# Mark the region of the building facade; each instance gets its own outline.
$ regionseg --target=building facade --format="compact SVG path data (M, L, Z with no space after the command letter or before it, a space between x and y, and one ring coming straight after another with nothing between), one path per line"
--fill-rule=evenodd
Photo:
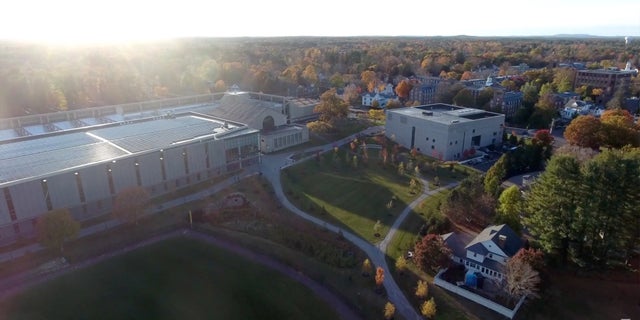
M386 111L385 133L387 137L405 147L414 148L420 153L443 160L463 160L469 150L502 143L502 134L505 118L504 114L495 113L477 109L466 108L445 104L432 104L423 106L395 109Z
M303 143L309 140L308 128L303 125L290 125L292 112L297 118L308 118L313 112L312 101L288 110L288 97L234 91L221 94L206 95L90 109L46 115L34 115L0 121L0 245L10 243L19 237L30 237L34 235L37 218L48 211L67 208L77 220L84 220L110 213L117 194L125 189L138 186L146 189L152 197L172 192L222 174L233 172L258 163L260 152L272 152Z
M635 71L627 70L620 70L616 68L612 68L610 69L588 70L577 70L574 84L574 88L578 88L582 86L590 86L594 88L598 88L603 89L604 100L608 100L612 96L619 87L630 87L631 79Z

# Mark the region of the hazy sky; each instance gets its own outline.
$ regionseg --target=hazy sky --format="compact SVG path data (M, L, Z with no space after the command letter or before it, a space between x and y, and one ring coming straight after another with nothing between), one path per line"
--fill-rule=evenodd
M4 0L0 6L0 38L7 39L41 40L53 42L92 42L140 39L152 39L191 36L231 37L240 36L356 36L364 35L413 36L461 35L488 36L574 34L586 34L612 36L640 36L640 0L523 0L517 1L495 0L441 0L437 1L421 0L379 1L333 0L308 1L271 0L210 0L206 1L192 0L169 1L125 0Z

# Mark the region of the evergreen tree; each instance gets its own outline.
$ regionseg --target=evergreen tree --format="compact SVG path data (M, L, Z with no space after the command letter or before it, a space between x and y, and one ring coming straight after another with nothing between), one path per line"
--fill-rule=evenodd
M575 233L574 226L578 204L583 195L580 189L581 183L580 168L576 158L564 155L552 157L545 171L532 186L531 190L526 194L526 214L525 223L532 234L536 236L543 249L547 252L556 253L562 257L565 263L568 256L571 243L580 239L580 235Z

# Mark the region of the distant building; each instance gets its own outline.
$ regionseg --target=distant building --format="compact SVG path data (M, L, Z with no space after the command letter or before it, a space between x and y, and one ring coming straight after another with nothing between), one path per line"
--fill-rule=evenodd
M408 101L416 101L422 105L431 104L436 102L436 96L439 84L444 80L438 77L420 77L414 82L416 82L413 87L409 94Z
M362 106L372 107L374 105L374 101L377 101L379 108L384 108L389 101L393 100L397 100L398 97L396 95L391 84L386 84L385 88L380 91L376 88L373 93L366 93L362 95Z
M629 87L630 85L632 76L637 72L633 70L620 70L616 68L608 68L610 69L588 70L577 70L574 84L574 88L578 88L582 86L590 86L594 88L599 88L604 90L603 97L601 97L602 101L606 101L609 100L619 87Z
M432 104L423 106L386 110L385 134L389 138L408 148L416 148L420 153L444 160L463 160L464 155L470 150L501 143L505 116L502 114L476 109L459 107L447 104Z

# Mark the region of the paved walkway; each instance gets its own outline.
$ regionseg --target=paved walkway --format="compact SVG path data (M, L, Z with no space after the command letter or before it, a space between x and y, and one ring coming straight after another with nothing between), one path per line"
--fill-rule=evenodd
M336 233L342 232L345 238L365 252L374 265L381 267L386 271L390 270L385 259L387 246L404 220L415 206L431 195L436 193L441 189L453 187L455 183L446 186L429 192L427 180L422 180L424 187L422 194L408 206L395 221L386 236L378 245L374 245L348 231L328 223L299 209L289 202L284 194L280 178L280 170L295 163L290 158L292 154L284 153L263 155L261 163L244 169L242 173L231 177L205 190L166 202L153 208L151 214L210 196L246 177L261 173L273 186L278 200L291 211L303 218ZM422 319L400 289L390 273L386 273L384 284L389 300L396 306L396 310L406 319ZM367 135L382 132L383 127L379 126L369 128L361 132L320 147L311 147L304 151L318 151L325 152L350 142L360 134ZM34 244L13 251L0 254L0 262L18 258L30 252L42 250L42 245ZM113 228L123 223L118 221L108 221L81 230L78 236L81 237ZM21 275L16 275L17 281Z

